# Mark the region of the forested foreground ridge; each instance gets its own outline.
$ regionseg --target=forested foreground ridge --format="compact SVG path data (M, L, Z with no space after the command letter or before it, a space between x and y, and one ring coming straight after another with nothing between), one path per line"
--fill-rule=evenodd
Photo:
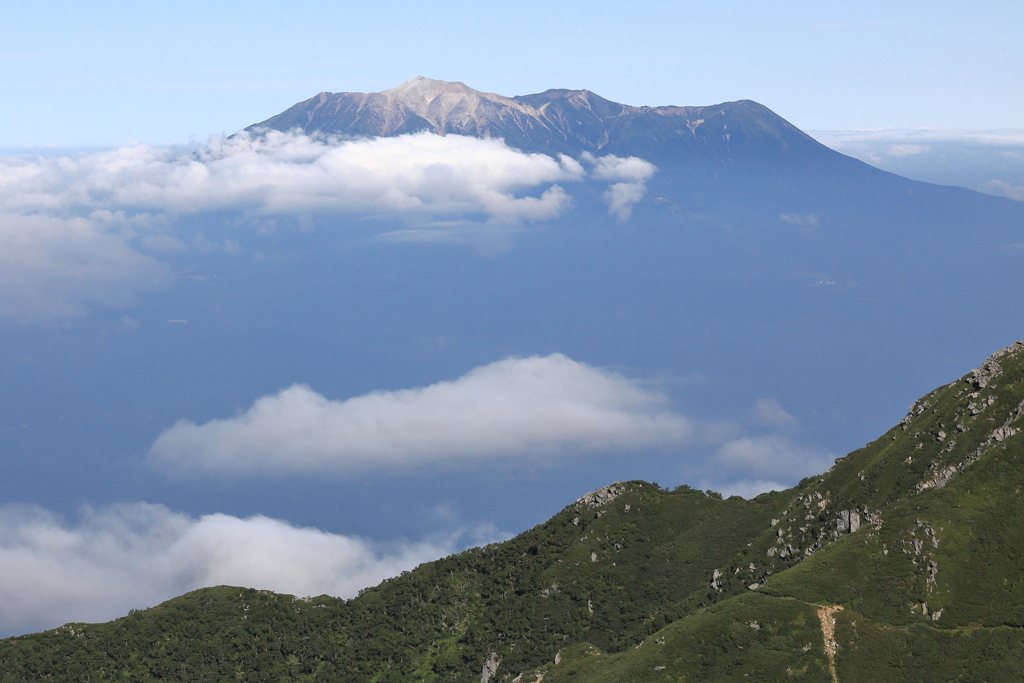
M510 540L430 562L346 601L326 596L302 598L231 586L202 589L106 624L68 624L54 630L0 641L0 681L272 681L590 683L745 681L1024 681L1024 342L994 353L979 369L922 397L899 423L872 443L839 459L827 473L802 481L797 487L748 500L680 487L670 491L642 481L618 482L577 500L548 521Z

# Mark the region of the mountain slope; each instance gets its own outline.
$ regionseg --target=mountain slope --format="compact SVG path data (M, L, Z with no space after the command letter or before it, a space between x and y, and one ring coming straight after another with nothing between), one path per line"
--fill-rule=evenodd
M542 93L511 97L477 91L459 82L447 82L418 77L379 93L321 93L247 129L297 130L351 136L390 136L420 132L502 138L510 145L525 151L577 155L585 152L642 157L660 162L675 159L714 161L757 158L778 161L791 157L837 160L845 158L817 142L761 104L747 100L704 107L632 106L611 102L587 90L550 89Z
M1024 441L1024 342L996 353L977 370L921 398L902 421L877 440L837 461L833 469L790 490L745 501L682 488L671 492L643 482L618 483L583 497L543 524L511 540L431 562L345 602L324 596L308 599L226 587L201 590L104 625L73 625L0 643L0 680L145 680L530 681L600 681L781 680L1021 680L1024 655Z
M1024 488L1024 343L1018 343L993 355L980 369L921 398L899 424L876 441L838 461L829 473L804 483L770 531L761 533L732 562L716 571L712 586L719 603L670 626L655 637L665 644L610 657L582 645L544 680L553 681L677 680L680 675L710 675L749 667L752 680L776 680L761 657L750 652L772 651L806 624L817 626L817 633L801 632L809 640L774 658L790 672L804 671L811 680L1020 680L1024 675L1024 504L1021 493ZM830 656L806 669L800 653L805 646ZM713 656L697 656L703 646L720 645Z

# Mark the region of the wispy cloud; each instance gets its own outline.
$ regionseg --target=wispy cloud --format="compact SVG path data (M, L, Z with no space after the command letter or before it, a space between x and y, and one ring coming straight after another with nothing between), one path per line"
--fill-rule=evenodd
M618 374L579 363L559 353L543 357L511 358L477 368L458 379L421 388L368 394L345 400L331 400L303 385L294 385L274 395L261 397L243 414L198 425L183 419L159 436L149 453L153 463L177 472L268 473L346 473L368 469L399 471L405 466L431 462L511 457L559 456L616 449L630 450L686 443L694 434L690 420L670 410L666 397Z
M1024 130L888 129L869 129L865 130L836 130L814 131L810 134L825 145L878 167L916 180L963 187L1024 202L1019 188L1024 186Z
M167 266L129 246L123 236L96 221L85 218L62 219L38 214L25 216L0 214L0 318L20 324L58 324L82 316L93 306L119 307L132 303L140 293L160 289L172 283L173 275Z
M729 441L720 447L714 459L717 465L739 475L742 480L763 479L790 481L827 470L832 463L833 458L819 450L798 445L787 435L775 433L766 435L741 438Z
M123 615L131 608L144 608L196 588L223 584L266 589L301 596L326 594L346 598L386 578L470 545L502 540L502 536L489 526L449 533L419 542L378 543L359 538L292 526L286 522L261 516L244 519L218 513L195 518L154 504L132 503L97 509L84 509L79 520L71 524L39 506L0 506L0 637L53 627L69 621L101 621Z
M974 130L931 128L880 128L878 129L836 129L808 131L810 135L823 144L840 150L843 146L867 143L901 144L926 144L930 142L969 142L988 145L1024 145L1024 129Z
M821 30L845 28L868 28L888 26L894 26L907 25L903 23L873 22L852 22L848 23L824 23L808 25L803 28Z
M782 221L791 225L802 226L813 228L819 227L820 223L819 215L811 214L785 213L780 213L779 217Z
M793 436L802 430L799 420L784 409L776 397L761 398L756 401L753 415L754 423L768 431L741 430L737 433L725 434L714 447L710 460L713 476L704 480L702 486L720 489L726 495L739 495L746 498L771 490L785 490L801 478L826 471L833 463L835 455L822 449L798 443Z
M592 175L596 178L609 181L611 184L602 197L609 208L609 213L624 222L630 218L633 206L642 199L646 192L646 181L658 170L655 166L645 160L635 157L622 158L613 156L596 157L587 152L583 156L584 162L593 166Z
M991 180L984 184L981 189L998 196L1003 196L1018 201L1024 201L1024 184L1020 185L1016 185L1000 180Z
M784 410L777 398L772 397L770 398L760 398L755 401L755 415L756 419L760 424L782 430L794 430L799 428L799 422L796 417Z

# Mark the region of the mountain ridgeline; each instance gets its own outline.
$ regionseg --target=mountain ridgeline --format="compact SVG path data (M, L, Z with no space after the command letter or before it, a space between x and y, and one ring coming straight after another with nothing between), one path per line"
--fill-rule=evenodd
M302 598L250 589L223 587L202 589L106 624L69 624L50 631L0 641L1 681L442 681L473 683L673 683L697 681L1020 681L1024 673L1024 342L994 353L980 368L918 400L902 420L878 439L840 459L827 473L804 480L795 488L746 500L680 487L670 491L642 481L618 482L581 498L544 523L510 540L430 562L346 601L326 596Z
M507 144L525 151L576 156L584 152L641 157L662 163L677 160L720 161L757 158L777 162L792 158L839 161L847 158L828 149L761 104L747 100L708 106L632 106L609 101L587 90L550 89L542 93L513 97L477 91L463 84L417 77L388 90L375 93L321 93L247 129L297 130L347 136L391 136L425 131L443 135L451 134L504 139Z

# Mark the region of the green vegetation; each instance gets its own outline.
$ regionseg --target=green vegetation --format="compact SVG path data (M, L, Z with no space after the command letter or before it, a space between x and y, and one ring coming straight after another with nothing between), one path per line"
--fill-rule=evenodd
M52 631L0 641L0 681L479 681L486 661L499 662L490 682L611 683L739 680L866 681L1024 681L1024 467L1024 343L993 356L981 369L920 399L901 422L875 442L839 460L831 470L788 491L765 494L750 501L680 487L672 492L641 481L612 485L573 503L547 522L510 540L429 563L346 601L324 596L306 599L226 586L200 590L104 625L71 624Z

